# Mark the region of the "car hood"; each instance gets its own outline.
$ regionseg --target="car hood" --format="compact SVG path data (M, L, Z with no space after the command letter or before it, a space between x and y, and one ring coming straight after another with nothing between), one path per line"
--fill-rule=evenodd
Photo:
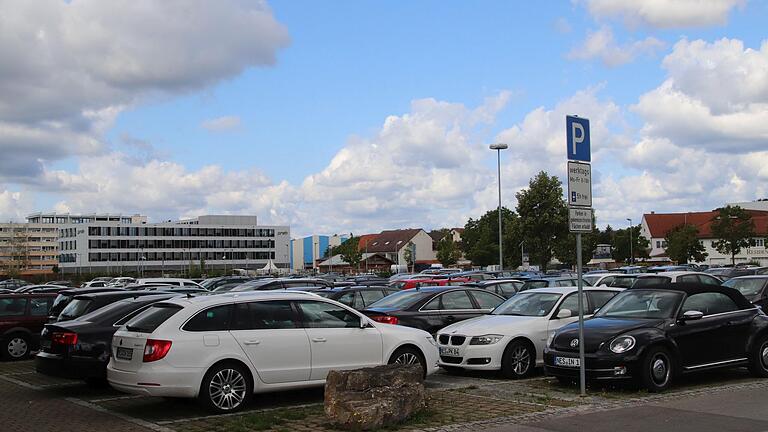
M591 353L597 351L601 344L619 335L641 328L650 328L659 326L666 321L662 319L629 319L607 318L593 318L585 321L584 326L585 352ZM567 325L557 331L552 343L552 347L557 350L578 352L578 346L570 346L574 339L578 339L578 322Z
M477 336L496 333L506 335L519 332L521 328L529 325L539 320L546 319L542 317L517 316L503 315L484 315L456 323L448 326L439 331L440 334L457 334L469 336Z

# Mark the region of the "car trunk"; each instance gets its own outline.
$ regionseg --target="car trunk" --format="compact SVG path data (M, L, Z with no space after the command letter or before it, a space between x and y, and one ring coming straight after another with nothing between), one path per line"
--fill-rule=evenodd
M145 333L128 331L129 330L120 330L113 336L112 347L112 353L113 367L117 370L135 372L142 366L144 350L149 334Z

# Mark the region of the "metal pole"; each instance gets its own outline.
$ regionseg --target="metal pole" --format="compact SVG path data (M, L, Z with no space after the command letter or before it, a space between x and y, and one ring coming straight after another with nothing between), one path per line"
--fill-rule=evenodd
M499 239L499 270L503 270L503 263L502 240L502 221L501 208L502 204L501 189L501 181L500 158L500 149L497 149L497 158L498 180L498 195L499 199L498 210Z
M582 237L580 233L576 233L577 276L579 320L579 357L580 373L580 396L586 396L585 375L585 360L584 337L584 308L582 272Z
M629 229L630 252L630 264L633 265L634 263L633 249L632 232L632 220L628 218L627 220L628 220L630 224Z

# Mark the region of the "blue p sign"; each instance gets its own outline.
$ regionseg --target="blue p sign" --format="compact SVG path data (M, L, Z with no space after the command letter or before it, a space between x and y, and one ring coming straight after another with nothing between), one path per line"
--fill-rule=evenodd
M589 119L572 116L566 116L567 153L567 159L587 162L591 161Z

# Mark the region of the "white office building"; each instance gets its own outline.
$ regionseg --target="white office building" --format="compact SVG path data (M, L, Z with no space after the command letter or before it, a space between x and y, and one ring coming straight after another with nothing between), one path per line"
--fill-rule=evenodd
M61 271L65 273L85 272L92 273L159 273L185 271L192 266L202 266L204 271L242 269L253 272L271 264L280 269L289 269L289 255L290 230L288 226L259 226L256 216L209 215L187 220L157 223L125 223L121 221L96 221L67 225L60 228L59 241L59 259Z

